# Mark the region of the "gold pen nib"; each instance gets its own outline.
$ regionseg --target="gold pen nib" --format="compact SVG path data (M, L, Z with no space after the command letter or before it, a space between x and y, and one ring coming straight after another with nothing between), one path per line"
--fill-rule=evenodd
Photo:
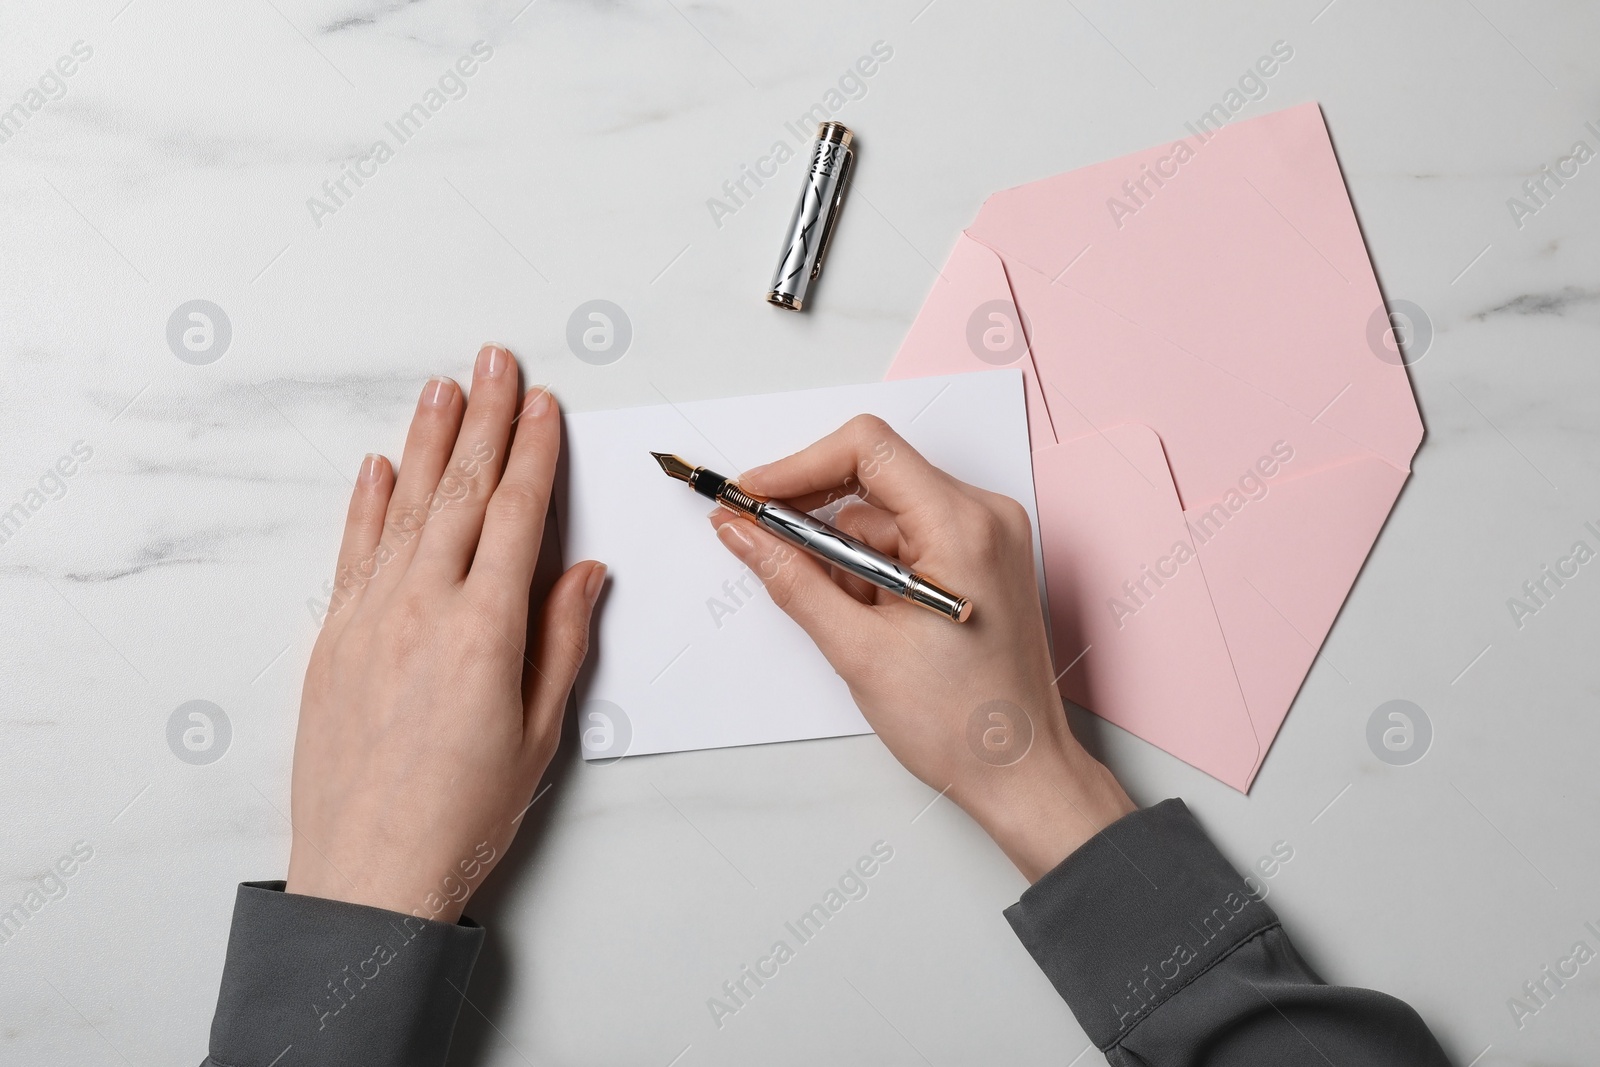
M651 452L651 454L668 476L681 481L690 482L696 468L674 455L665 453Z

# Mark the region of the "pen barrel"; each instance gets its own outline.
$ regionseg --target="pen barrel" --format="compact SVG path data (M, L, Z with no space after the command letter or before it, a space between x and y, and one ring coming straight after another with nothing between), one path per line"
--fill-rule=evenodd
M937 586L898 561L877 551L813 516L782 503L767 501L752 515L757 522L780 538L869 583L958 622L965 622L972 612L968 601Z
M811 284L820 273L840 207L853 160L852 133L840 123L828 122L819 127L818 139L814 144L804 186L786 234L783 252L767 295L769 303L790 310L802 310Z

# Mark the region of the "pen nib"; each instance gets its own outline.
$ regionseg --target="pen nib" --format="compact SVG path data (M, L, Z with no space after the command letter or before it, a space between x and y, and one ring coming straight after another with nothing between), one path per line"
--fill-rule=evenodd
M675 479L686 482L690 481L696 469L675 455L664 453L650 452L665 474Z

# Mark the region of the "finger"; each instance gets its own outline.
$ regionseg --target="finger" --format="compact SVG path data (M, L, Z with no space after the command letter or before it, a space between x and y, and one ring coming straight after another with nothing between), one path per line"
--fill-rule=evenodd
M798 496L781 498L786 503L802 511L814 512L855 499L866 499L869 491L853 482L848 485L824 491L805 493ZM740 482L741 488L745 488L744 483Z
M608 570L601 562L583 561L568 569L552 586L541 612L532 663L525 672L523 690L525 714L524 732L526 757L537 762L547 761L558 741L567 697L588 650L590 624L594 608Z
M434 501L417 550L416 566L456 581L465 579L479 540L488 501L499 480L518 398L517 371L508 351L497 345L485 345L477 355L471 392L451 457L437 484Z
M560 445L561 422L559 409L548 389L537 386L527 392L515 425L506 467L489 500L476 553L467 580L469 595L487 598L511 610L526 604L540 549Z
M788 500L832 489L870 496L880 506L897 515L938 506L939 499L960 491L955 480L930 464L879 417L862 414L814 444L786 458L744 473L740 484L751 493Z
M883 554L893 556L899 555L902 544L899 527L893 515L884 510L865 503L851 503L840 509L830 521L832 525Z
M868 499L870 492L854 475L849 475L841 485L822 490L811 491L783 497L784 502L800 510L814 512L836 505L843 506L851 501ZM766 467L756 467L738 479L739 485L749 493L749 476L764 473Z
M893 557L901 554L903 548L898 526L893 516L881 509L865 503L853 503L845 506L830 520L836 528L883 554ZM855 576L842 568L830 568L835 582L857 599L868 604L874 604L893 598L891 594Z
M385 457L369 453L361 466L350 501L325 621L331 621L356 600L374 575L379 564L378 548L394 480L392 468Z
M845 664L864 643L857 638L870 620L871 609L834 584L825 567L814 558L746 520L719 508L709 516L722 544L760 579L774 603L806 631L836 670L845 674Z
M455 441L461 418L462 398L459 386L450 378L434 377L424 386L408 433L400 467L387 510L380 554L384 560L373 581L374 586L392 586L406 570L416 550L434 492Z

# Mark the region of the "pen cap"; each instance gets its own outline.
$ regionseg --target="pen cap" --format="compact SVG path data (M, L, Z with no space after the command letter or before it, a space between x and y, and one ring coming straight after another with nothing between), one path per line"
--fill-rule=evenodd
M791 218L779 264L767 294L767 300L774 305L789 310L803 310L811 283L819 276L837 220L853 162L853 132L838 122L826 122L820 126L799 201Z

